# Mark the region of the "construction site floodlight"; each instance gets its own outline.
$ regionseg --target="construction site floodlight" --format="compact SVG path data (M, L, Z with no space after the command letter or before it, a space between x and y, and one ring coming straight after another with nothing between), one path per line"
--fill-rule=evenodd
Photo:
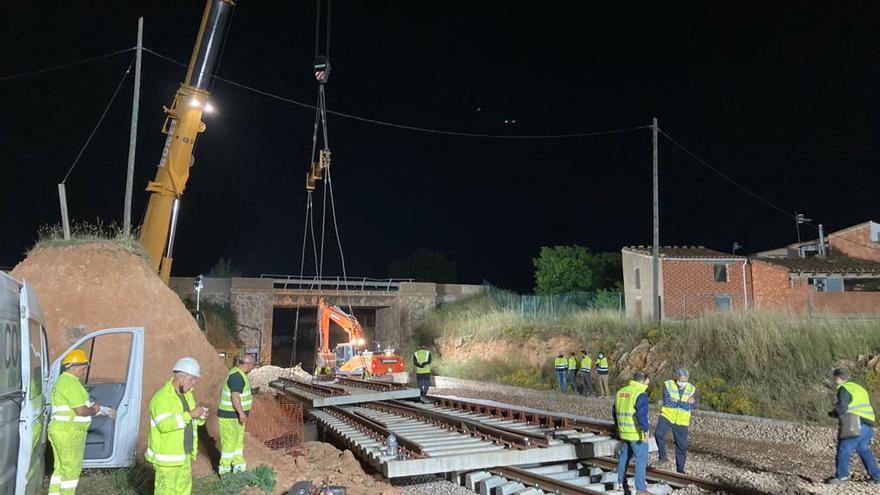
M357 343L359 346L363 346L365 343L365 339L363 338L359 338L358 340L357 338Z
M196 98L192 98L190 101L190 106L195 107L200 107L202 106L198 99Z
M215 111L215 107L209 103L206 103L203 108L206 113L212 113Z

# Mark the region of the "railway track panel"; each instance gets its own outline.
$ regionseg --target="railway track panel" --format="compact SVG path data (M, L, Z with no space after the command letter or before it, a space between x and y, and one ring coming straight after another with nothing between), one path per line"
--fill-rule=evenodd
M413 398L418 397L420 393L418 389L399 384L346 378L324 381L309 382L285 378L279 378L268 383L270 387L304 403L309 408L318 408L399 399Z

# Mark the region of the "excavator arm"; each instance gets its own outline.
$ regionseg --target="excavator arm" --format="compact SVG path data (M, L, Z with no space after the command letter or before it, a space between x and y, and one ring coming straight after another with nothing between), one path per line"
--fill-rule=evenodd
M356 350L364 348L366 343L364 329L355 317L346 313L342 309L337 306L327 303L323 298L319 298L319 304L318 317L320 334L319 353L319 361L323 360L325 364L335 362L334 354L330 348L330 328L331 322L336 324L348 333L349 340L348 344L353 346Z

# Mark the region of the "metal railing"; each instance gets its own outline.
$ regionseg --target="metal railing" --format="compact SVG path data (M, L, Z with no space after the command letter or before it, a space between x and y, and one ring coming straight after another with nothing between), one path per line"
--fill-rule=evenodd
M350 291L399 291L401 282L414 282L414 279L400 279L394 278L380 279L365 277L348 277L344 279L340 277L301 277L297 275L269 274L260 274L261 279L272 279L275 288L282 289L323 290Z

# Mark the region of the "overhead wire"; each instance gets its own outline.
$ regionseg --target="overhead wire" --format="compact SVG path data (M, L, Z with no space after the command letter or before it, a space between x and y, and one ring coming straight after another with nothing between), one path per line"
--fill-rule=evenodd
M524 140L559 139L571 139L624 133L651 128L651 125L645 125L594 131L582 131L569 133L521 135L476 133L461 131L454 131L422 127L386 121L339 111L326 109L326 113L347 119L368 123L381 126L424 133L474 138ZM257 88L226 78L214 75L214 79L250 92L293 105L317 111L317 106ZM144 51L163 60L184 67L188 66L185 64L151 49L144 47Z
M101 55L82 59L72 62L35 70L31 71L7 75L5 76L0 76L0 81L15 79L39 74L76 66L79 65L107 58L120 54L132 51L136 49L136 47L127 48L118 50Z
M106 115L116 98L135 61L133 59L129 64L114 91L98 120L67 172L60 183L64 184L78 163L104 119Z
M729 176L700 157L697 154L686 147L662 129L658 128L658 132L673 144L696 161L745 193L793 220L798 221L798 218L796 214L788 211L742 185ZM864 244L854 240L844 237L837 237L837 238L856 245L872 249L877 249L877 247ZM813 223L807 222L800 222L801 224L810 226L818 231L819 227Z

